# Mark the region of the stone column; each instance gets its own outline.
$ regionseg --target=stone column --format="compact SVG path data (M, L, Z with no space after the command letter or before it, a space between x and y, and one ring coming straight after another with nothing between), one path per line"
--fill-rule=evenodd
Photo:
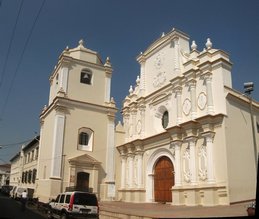
M212 73L207 73L205 76L206 89L207 95L207 113L209 114L213 114L214 112L213 98L212 91Z
M136 152L137 160L137 188L143 188L143 151L138 151Z
M136 109L133 109L131 114L132 116L132 124L131 122L132 126L132 137L135 138L137 133L136 132L136 116L137 112Z
M63 154L63 146L64 130L65 120L65 116L57 112L56 116L55 114L54 125L53 141L52 150L51 169L50 173L50 177L59 178L61 178L62 164Z
M134 161L133 163L134 159L134 154L130 153L129 155L128 153L129 167L129 173L128 177L129 175L128 181L129 179L129 188L133 188L134 186L134 177L133 179L134 175Z
M179 53L179 39L178 37L173 39L174 47L174 71L178 73L179 71L180 73L180 65L179 65L180 63L179 58L180 60Z
M143 106L140 107L141 121L141 138L144 138L145 136L145 107Z
M213 132L207 132L202 134L202 135L205 139L206 144L207 162L207 178L209 183L214 183L215 181L214 168L214 164L213 160L214 156L213 149L213 141L215 133Z
M195 80L191 80L189 83L190 88L191 104L191 119L194 120L197 116L197 110L196 95L196 82Z
M182 172L181 167L181 149L182 141L176 140L171 143L175 150L175 186L180 186L182 185L181 172Z
M111 83L112 72L113 70L110 62L110 58L108 57L107 56L106 61L104 65L106 75L105 80L105 102L109 102L110 100Z
M127 158L126 155L121 155L121 188L124 189L126 188L126 183L125 185L126 179L126 162Z
M39 141L38 156L37 166L36 179L39 180L41 178L43 178L42 169L42 167L40 170L40 164L42 163L41 158L42 143L42 139L41 137ZM40 122L40 135L42 138L43 134L44 126L44 122L42 119ZM41 176L40 174L41 172Z
M114 117L112 116L108 116L108 121L107 130L108 132L106 141L107 145L106 158L106 182L110 182L108 183L114 182L114 161L114 153L115 143L114 128L115 130L114 123Z
M178 126L182 121L182 103L181 101L182 89L181 87L177 87L175 91L176 95L176 99L177 111L177 120L176 122Z
M64 66L65 67L62 67L60 74L60 85L59 85L65 93L67 93L68 73L68 67Z
M145 58L141 59L140 64L141 64L140 71L140 95L144 95L145 93L145 89L146 85L145 80L145 59L143 59Z
M124 125L126 134L125 132L125 141L128 142L129 138L129 114L127 113L126 112L123 116L124 120Z
M197 179L196 162L196 145L197 137L193 136L189 136L191 137L187 137L186 140L188 143L190 150L190 170L191 174L190 179L191 184L195 184L197 183Z

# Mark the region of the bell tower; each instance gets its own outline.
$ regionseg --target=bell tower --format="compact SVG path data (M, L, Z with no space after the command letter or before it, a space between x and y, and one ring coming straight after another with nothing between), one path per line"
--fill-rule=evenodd
M96 193L102 200L112 198L113 194L107 192L114 189L108 189L114 186L114 126L115 114L117 111L114 100L110 96L112 72L113 71L109 56L104 65L98 53L85 47L83 40L80 40L78 46L72 49L67 48L62 52L54 69L50 77L50 89L48 106L45 106L40 116L41 126L41 135L39 159L37 179L38 181L37 194L43 202L50 197L55 197L59 192L63 192L70 188L78 189L79 184L82 189L82 181L79 176L86 174L88 176L83 189Z

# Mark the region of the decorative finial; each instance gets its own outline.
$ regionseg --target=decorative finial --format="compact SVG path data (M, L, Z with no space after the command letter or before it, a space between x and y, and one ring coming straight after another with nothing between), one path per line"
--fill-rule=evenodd
M197 46L194 40L192 42L191 48L192 50L196 50L197 48Z
M79 41L79 45L82 46L84 46L84 42L83 39L80 39Z
M69 47L67 45L65 49L67 52L69 49Z
M138 74L136 81L136 83L138 86L140 82L140 78Z
M161 37L164 37L165 35L165 33L163 31Z
M205 45L206 45L206 47L208 50L212 48L212 41L211 43L210 38L207 38L207 41Z
M111 96L110 102L113 104L115 104L114 98L112 97Z
M108 58L107 56L106 61L104 65L105 66L111 67L111 64L109 56Z
M133 89L131 84L130 86L129 93L132 94L133 93Z
M106 59L106 63L110 63L110 57L107 57Z

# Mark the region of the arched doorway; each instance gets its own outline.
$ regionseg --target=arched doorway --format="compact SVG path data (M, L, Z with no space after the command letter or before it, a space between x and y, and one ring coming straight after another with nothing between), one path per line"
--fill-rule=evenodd
M172 202L172 193L171 189L174 184L174 176L173 171L174 173L174 168L172 163L170 159L166 156L161 156L163 157L160 157L155 165L154 172L154 188L155 202Z
M88 191L89 189L89 175L91 174L83 172L78 172L77 175L77 182L76 189L83 191Z

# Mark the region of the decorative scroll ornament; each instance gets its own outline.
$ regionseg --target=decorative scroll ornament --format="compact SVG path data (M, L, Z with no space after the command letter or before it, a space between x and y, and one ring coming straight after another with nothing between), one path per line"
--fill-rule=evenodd
M134 125L130 124L129 129L129 136L132 137L133 135L133 126Z
M206 147L205 145L201 145L199 149L198 157L199 167L199 174L198 172L199 178L203 181L205 181L207 178L207 158Z
M184 178L185 182L189 183L191 178L190 165L190 153L189 146L184 153L183 158L183 166Z
M175 144L172 143L171 142L170 147L173 157L175 157Z
M153 84L153 85L156 89L156 87L160 87L164 84L166 80L166 76L165 72L160 72L154 77Z
M162 67L164 59L164 53L158 53L155 58L154 63L156 69L160 69Z
M136 128L138 134L140 134L142 129L142 125L140 120L138 120Z
M205 93L203 92L201 92L198 97L197 104L198 102L198 106L200 110L204 110L206 106L207 102L207 97Z
M189 115L191 108L191 103L190 99L186 98L183 103L183 111L186 116Z

